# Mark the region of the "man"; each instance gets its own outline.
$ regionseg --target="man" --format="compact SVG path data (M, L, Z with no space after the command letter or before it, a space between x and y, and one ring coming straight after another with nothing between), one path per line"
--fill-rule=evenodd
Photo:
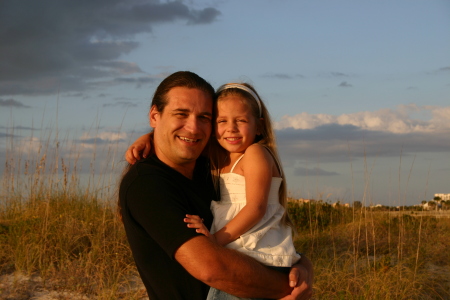
M187 214L199 215L204 219L205 226L210 227L212 220L210 209L210 201L216 198L207 161L201 154L207 146L212 129L214 89L202 78L192 72L177 72L164 79L155 91L149 115L150 125L154 128L153 143L155 154L133 165L122 179L119 195L119 202L122 218L137 267L151 299L206 299L208 285L240 297L298 299L308 299L311 295L312 267L309 261L304 257L290 275L290 279L285 275L270 269L239 252L218 246L201 234L187 227L183 220ZM300 284L293 289L289 285L289 280L296 282L298 277Z

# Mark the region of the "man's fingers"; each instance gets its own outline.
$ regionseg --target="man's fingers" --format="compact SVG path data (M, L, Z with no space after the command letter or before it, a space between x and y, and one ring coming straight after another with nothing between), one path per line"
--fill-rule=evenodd
M291 270L289 274L289 283L290 287L294 287L298 286L300 274L299 270L296 268L291 268Z

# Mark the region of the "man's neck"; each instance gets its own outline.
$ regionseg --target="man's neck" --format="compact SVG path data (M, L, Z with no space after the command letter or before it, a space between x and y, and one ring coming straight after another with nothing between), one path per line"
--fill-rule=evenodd
M169 165L172 168L183 175L183 176L187 177L187 178L192 180L193 178L194 171L195 167L195 162L192 167L181 166L173 167Z
M156 155L160 161L189 179L193 179L193 176L196 163L195 161L186 163L185 164L175 163L162 154L160 151L156 151Z

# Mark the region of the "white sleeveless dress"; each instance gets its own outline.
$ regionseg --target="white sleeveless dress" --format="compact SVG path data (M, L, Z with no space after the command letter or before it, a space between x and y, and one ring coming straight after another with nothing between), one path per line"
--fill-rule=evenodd
M300 259L300 255L296 253L293 243L291 228L285 225L281 224L281 219L284 213L285 209L279 202L278 193L280 185L283 179L279 177L272 177L271 185L268 200L268 205L264 217L252 228L236 240L227 245L225 247L237 250L247 255L268 266L286 267L290 267ZM243 156L243 154L232 167L230 173L220 174L220 192L221 196L220 201L212 201L211 208L214 218L211 233L215 233L227 224L230 220L234 218L246 204L245 181L245 177L239 174L233 173L234 168Z

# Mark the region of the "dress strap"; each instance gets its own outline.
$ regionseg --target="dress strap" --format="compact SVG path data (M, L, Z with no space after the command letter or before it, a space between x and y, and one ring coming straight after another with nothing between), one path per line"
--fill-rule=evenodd
M241 159L243 158L244 154L242 154L236 161L233 165L230 171L230 173L233 173L234 169Z
M284 178L283 170L281 168L280 163L274 154L270 149L270 148L265 145L262 145L270 154L273 158L275 162L277 168L280 174L280 177L283 178Z

